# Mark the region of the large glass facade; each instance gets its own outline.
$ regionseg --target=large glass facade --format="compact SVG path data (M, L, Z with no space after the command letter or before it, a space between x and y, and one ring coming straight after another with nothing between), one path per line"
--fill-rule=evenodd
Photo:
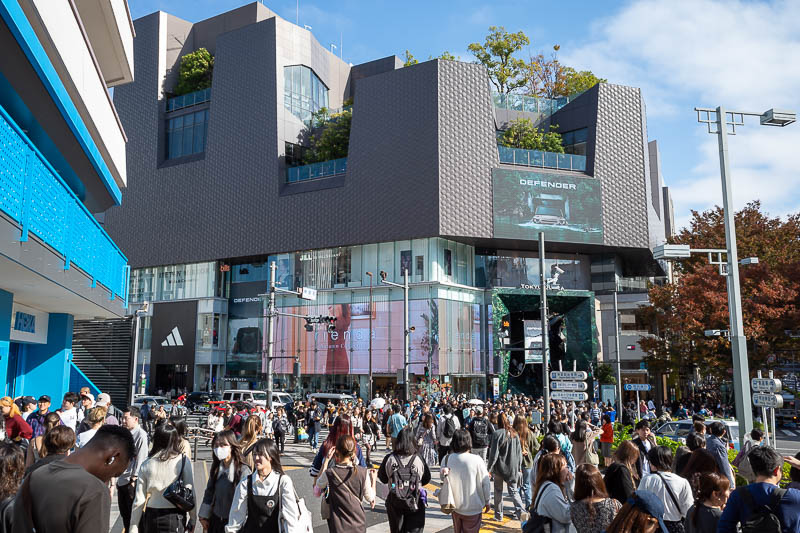
M130 303L141 303L145 301L163 301L221 296L218 292L222 288L217 281L218 270L216 262L200 263L136 269L131 272Z
M306 124L310 123L312 113L324 107L328 108L328 89L325 85L310 68L302 65L284 66L284 107Z
M489 288L498 287L508 287L525 288L540 285L540 274L538 254L534 252L514 251L505 251L499 250L496 255L485 255L475 256L476 272L475 276L476 286ZM591 264L589 256L580 254L547 254L545 261L546 275L548 279L557 279L557 285L565 289L588 290L592 289Z

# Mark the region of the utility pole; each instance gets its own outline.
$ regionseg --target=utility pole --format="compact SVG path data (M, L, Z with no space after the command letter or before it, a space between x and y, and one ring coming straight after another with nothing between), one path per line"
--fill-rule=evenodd
M403 289L404 315L404 363L403 367L404 387L404 396L405 402L409 402L410 394L409 377L410 355L409 349L410 341L410 333L415 330L409 326L409 279L408 268L403 272L404 278L404 282L402 285L394 282L387 281L388 272L382 271L379 272L382 284Z
M543 397L544 403L543 422L546 428L549 419L550 412L549 405L549 324L547 308L547 276L545 270L545 240L544 232L539 232L539 257L540 279L540 304L542 347L543 379Z
M369 276L369 343L368 347L369 359L369 385L368 390L369 392L368 403L371 402L374 397L373 384L373 324L373 273L369 271L365 274Z
M267 353L266 357L267 391L267 405L268 409L272 410L273 376L273 366L274 344L273 336L275 315L275 288L277 267L276 262L270 262L270 273L268 299L267 326Z
M618 398L617 417L621 417L623 406L623 400L622 393L623 389L621 375L621 366L620 345L619 332L620 334L618 305L616 285L615 285L614 296L614 313L615 335L616 364L615 364Z

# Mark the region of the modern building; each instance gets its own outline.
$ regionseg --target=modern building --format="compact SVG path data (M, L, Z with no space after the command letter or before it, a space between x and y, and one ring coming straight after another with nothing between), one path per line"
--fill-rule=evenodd
M103 229L97 217L111 207L120 204L127 180L126 135L108 90L134 81L133 47L134 31L126 0L81 0L54 2L47 0L0 0L0 219L0 393L11 396L48 394L58 406L64 393L84 385L92 386L71 359L74 320L119 317L126 313L129 273L126 257Z
M665 240L665 198L655 142L648 142L644 101L640 89L603 83L572 99L548 100L491 93L483 66L437 59L405 68L396 56L351 66L317 42L311 32L281 18L258 2L194 24L160 11L135 21L136 82L115 90L114 100L130 140L127 146L129 183L125 203L107 211L104 225L132 262L130 301L151 304L143 321L139 356L151 390L265 387L265 304L270 262L276 262L279 288L316 287L316 302L279 295L275 359L278 386L296 387L292 374L294 359L300 360L300 386L306 390L355 390L365 395L371 368L376 390L395 388L404 357L403 290L380 284L379 271L398 284L409 273L410 370L415 388L431 373L433 388L484 395L492 377L531 394L541 390L541 352L535 348L539 305L538 234L545 232L554 365L590 371L599 359L615 359L609 305L614 291L646 300L646 281L664 273L650 251ZM352 99L352 120L347 157L311 165L299 165L316 109L340 109ZM565 154L498 148L498 134L515 118L529 118L546 128L552 125L562 134ZM203 47L214 56L212 86L175 97L181 57ZM305 320L285 314L336 316L335 331L306 326ZM622 358L632 380L647 381L647 372L626 353ZM497 322L509 322L507 342Z

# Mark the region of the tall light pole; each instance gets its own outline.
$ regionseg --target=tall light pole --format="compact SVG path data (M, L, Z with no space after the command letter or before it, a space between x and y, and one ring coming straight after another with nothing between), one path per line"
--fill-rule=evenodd
M623 398L622 394L623 388L621 374L620 336L619 315L616 281L615 279L614 301L614 313L615 335L615 348L616 354L615 375L617 383L618 404L617 409L617 416L621 418L621 414L623 410Z
M731 177L728 150L728 134L735 135L737 126L743 125L744 116L759 116L761 125L778 126L782 127L795 122L796 116L794 112L771 109L763 113L736 111L726 111L724 107L720 106L715 109L707 108L695 108L698 122L706 124L709 132L718 136L721 181L722 185L724 225L725 229L727 264L727 287L730 322L730 337L733 359L733 380L736 411L741 437L750 432L753 425L746 340L743 329L740 285L738 268L739 264L737 253Z
M540 279L540 311L542 343L543 383L543 421L545 428L549 421L550 412L549 401L549 324L547 306L547 276L545 270L545 237L544 232L539 232L539 257Z
M392 286L403 289L404 317L404 362L403 367L404 389L404 401L409 403L410 399L409 372L410 360L409 346L410 344L410 334L415 328L409 328L409 288L408 269L403 271L404 279L404 284L400 284L392 282L386 280L387 274L384 270L379 272L382 284Z
M373 273L368 271L366 273L369 278L369 343L368 347L369 359L369 383L368 392L369 390L368 402L371 402L374 397L373 390L373 341L372 336L373 328L372 324L373 318L372 316L373 312Z
M277 266L275 261L270 262L270 275L268 291L267 334L266 368L267 382L267 405L268 409L272 410L273 376L273 369L274 339L273 341L275 319L276 315L275 310L276 276Z
M137 361L139 354L139 343L140 323L141 317L147 314L149 305L149 302L145 301L142 307L134 312L135 322L134 345L133 362L131 370L132 378L132 382L130 404L133 404L134 396L136 395L137 381L136 377ZM144 370L144 358L142 358L142 362L140 380L139 384L140 388L140 394L145 394L144 381L146 377Z

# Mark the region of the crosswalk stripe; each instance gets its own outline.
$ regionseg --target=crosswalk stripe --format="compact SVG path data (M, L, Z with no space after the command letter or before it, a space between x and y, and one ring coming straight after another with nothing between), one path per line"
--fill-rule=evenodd
M796 437L797 435L796 433L790 430L787 429L784 429L780 430L784 435L789 436Z

